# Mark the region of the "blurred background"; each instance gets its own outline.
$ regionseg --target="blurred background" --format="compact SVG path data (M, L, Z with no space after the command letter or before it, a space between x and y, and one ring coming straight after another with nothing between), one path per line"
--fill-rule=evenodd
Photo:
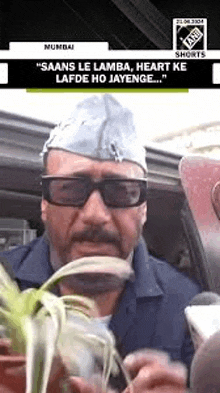
M191 89L188 93L114 93L113 95L123 105L131 109L133 113L138 132L145 146L157 144L156 147L181 154L193 153L204 154L218 158L220 146L220 90L199 89L195 90ZM78 102L88 97L92 93L30 93L20 89L14 90L1 89L0 94L0 110L10 112L22 116L55 124L71 113Z

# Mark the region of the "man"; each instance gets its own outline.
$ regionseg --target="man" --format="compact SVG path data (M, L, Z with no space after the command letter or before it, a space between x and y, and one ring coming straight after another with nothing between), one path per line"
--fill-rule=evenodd
M17 280L21 288L38 287L58 268L71 261L84 256L99 255L121 257L134 267L135 281L127 281L123 287L108 289L99 282L67 279L59 288L61 293L84 292L96 300L100 314L114 333L123 357L136 351L149 348L167 352L172 360L180 360L189 366L193 352L190 339L185 330L183 310L190 300L199 290L198 286L167 263L157 260L149 255L141 235L142 229L147 217L147 195L146 184L147 170L144 149L137 138L131 112L123 107L109 95L105 95L100 98L92 97L79 104L72 116L53 130L43 149L44 165L42 211L42 219L45 225L45 235L26 246L22 246L4 254L13 268ZM125 363L134 379L135 392L182 392L185 380L183 368L170 362L167 356L158 352L142 351L127 357ZM72 386L82 392L88 388L75 379Z

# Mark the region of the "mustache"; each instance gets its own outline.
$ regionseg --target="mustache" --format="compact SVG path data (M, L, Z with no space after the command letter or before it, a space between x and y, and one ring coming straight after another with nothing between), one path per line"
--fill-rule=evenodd
M94 242L98 243L98 242L120 244L119 236L112 232L104 230L100 228L87 228L79 232L73 234L72 239L73 241L77 241L82 242L87 241Z

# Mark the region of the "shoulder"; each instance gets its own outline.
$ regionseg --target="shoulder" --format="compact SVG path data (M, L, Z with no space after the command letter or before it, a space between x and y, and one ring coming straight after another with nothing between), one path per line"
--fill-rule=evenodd
M0 260L2 259L1 258L5 258L9 264L10 264L13 269L13 270L16 274L17 271L20 267L22 263L29 255L31 253L35 250L45 247L46 248L47 246L43 238L44 237L39 237L30 242L30 243L16 247L11 250L2 252L0 253Z
M147 296L150 295L148 287L152 289L150 292L156 296L162 295L166 298L169 297L169 300L176 301L182 300L183 303L188 302L197 294L203 290L196 280L188 277L185 273L181 272L175 267L168 263L166 260L157 258L148 253L145 242L142 239L135 251L134 258L134 267L136 278L137 286L141 287L141 293Z
M169 264L167 261L158 259L150 255L149 258L149 263L154 273L156 281L166 295L172 296L175 295L177 299L184 298L186 302L191 300L194 296L202 291L200 284L194 278L189 278L187 274L179 271L177 268Z

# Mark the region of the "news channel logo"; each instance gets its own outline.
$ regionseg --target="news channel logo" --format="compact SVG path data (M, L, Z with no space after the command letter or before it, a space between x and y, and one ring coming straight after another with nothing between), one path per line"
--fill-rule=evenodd
M183 19L173 19L173 49L176 51L207 51L207 18L185 18Z

